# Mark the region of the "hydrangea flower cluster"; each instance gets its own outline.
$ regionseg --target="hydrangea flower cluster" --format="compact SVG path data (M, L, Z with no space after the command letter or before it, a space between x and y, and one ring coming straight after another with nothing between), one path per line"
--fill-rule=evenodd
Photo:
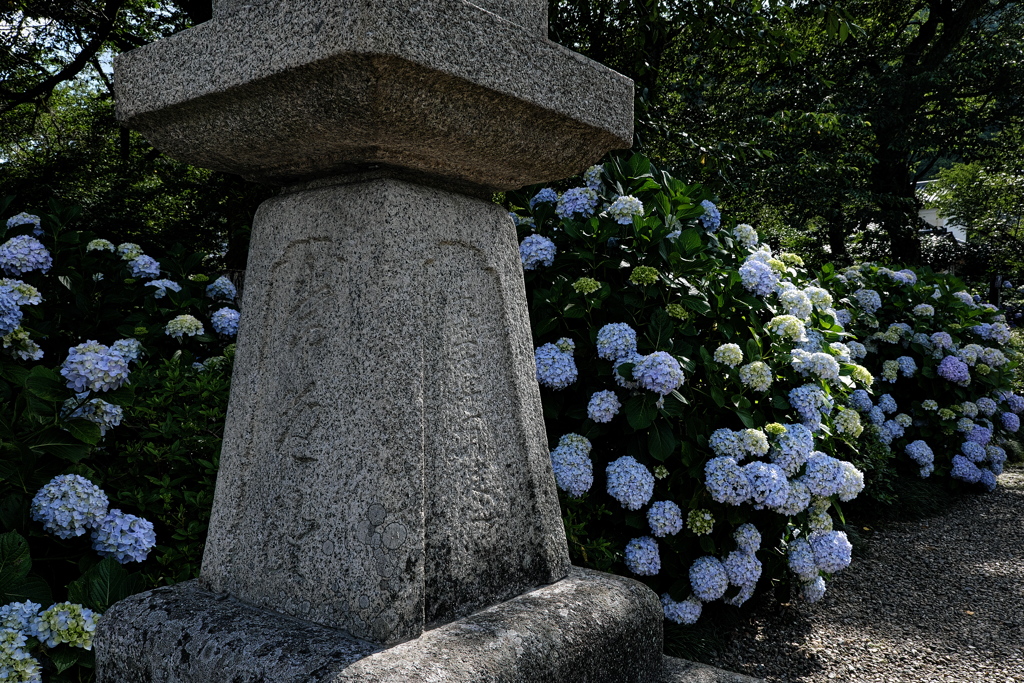
M857 302L863 311L869 314L874 314L882 305L880 296L877 291L869 289L859 289L853 294Z
M594 215L598 200L596 190L586 187L568 189L559 199L556 206L556 213L560 218L567 219L577 216L587 218Z
M193 316L185 314L177 316L167 323L165 333L169 336L179 339L185 336L195 336L204 334L204 328L201 322Z
M42 243L33 237L26 235L19 235L10 239L0 246L0 266L8 275L19 276L25 273L33 271L48 272L53 262L51 256Z
M233 301L237 298L237 290L234 284L223 274L206 287L206 296L214 300Z
M128 266L133 277L144 278L158 278L160 274L160 265L156 260L149 256L143 254L129 261Z
M6 223L7 229L11 229L20 225L34 225L33 231L37 234L41 233L40 227L41 221L39 216L33 215L26 212L21 212L9 218Z
M157 279L145 283L145 286L150 286L155 288L154 297L158 299L165 297L168 289L174 292L181 292L181 286L172 280L166 279Z
M646 356L643 356L633 369L633 376L640 386L650 391L665 396L682 385L685 379L681 366L675 358L666 352L656 351Z
M708 200L704 200L700 203L704 210L704 214L698 218L707 232L712 233L716 231L720 227L721 221L720 213L715 204Z
M632 539L626 546L624 556L625 565L632 573L642 576L652 576L658 574L661 568L660 554L656 540L650 537L646 536Z
M615 417L622 405L613 391L607 390L603 390L593 394L588 404L587 412L589 418L598 423L608 423Z
M667 592L661 596L661 600L665 617L671 621L680 624L694 624L699 620L702 610L702 603L695 596L691 596L680 602L675 602Z
M752 259L741 265L738 271L741 277L741 283L747 290L759 296L767 296L773 293L778 282L778 276L770 265L761 261Z
M108 429L118 426L123 418L123 408L118 405L112 404L98 398L88 399L89 393L82 393L64 402L65 420L80 418L96 424L100 427L101 436L105 436Z
M216 333L227 336L233 336L237 334L240 317L240 313L236 310L226 307L218 310L211 315L211 325Z
M594 479L592 462L589 457L592 447L590 440L577 434L565 434L559 441L559 445L551 452L551 460L557 486L573 497L578 498L591 489Z
M551 266L554 260L556 249L554 242L548 238L538 234L531 234L525 238L520 245L519 250L524 270L535 270L539 266Z
M679 533L683 528L683 520L681 508L674 502L670 501L659 501L652 504L648 510L647 517L652 533L655 537L663 537Z
M21 630L3 629L0 633L0 673L4 680L20 683L42 683L41 669L38 661L29 654L28 647L27 634Z
M689 530L698 536L710 534L713 529L715 520L711 512L705 509L694 509L689 511L686 524Z
M717 558L710 556L702 556L693 562L689 571L690 584L694 594L700 601L707 602L719 599L724 595L728 587L728 575L725 568Z
M624 225L631 224L634 215L644 216L644 208L642 202L634 197L626 195L618 197L606 210L607 215L611 218L615 219L617 223Z
M111 509L92 533L93 547L102 557L112 557L122 564L132 561L141 562L145 560L150 550L155 546L156 540L153 524L147 520L133 515L124 513L118 509Z
M789 402L802 418L805 425L815 431L820 427L822 416L831 414L833 403L831 397L815 384L807 384L796 388L789 392Z
M713 356L715 361L733 368L743 362L743 353L738 344L728 343L719 346L715 351Z
M940 363L937 369L939 376L951 382L964 386L968 385L971 380L970 373L967 364L954 356L946 356Z
M105 239L94 239L87 243L86 248L86 252L97 251L106 251L113 252L115 251L115 247L113 243Z
M608 465L607 470L607 492L621 504L626 510L637 510L649 502L653 494L655 478L646 467L631 456L622 456Z
M759 239L757 231L750 224L739 224L733 228L733 235L740 245L748 249L752 249L758 245Z
M45 646L52 648L63 643L91 651L94 634L100 615L76 603L64 602L54 604L33 619L32 625L37 637Z
M585 186L593 190L599 190L602 186L602 180L603 166L599 165L595 165L588 168L584 173L583 177Z
M120 353L92 339L69 349L69 354L62 366L60 373L65 378L67 387L77 394L89 391L110 391L118 388L127 382L129 374L128 360Z
M573 357L574 343L565 337L554 343L547 343L536 349L535 356L537 380L542 385L556 390L564 388L575 382L578 376L578 371Z
M87 529L97 527L106 515L108 503L107 495L97 486L80 475L60 475L53 479L36 493L31 504L31 516L34 521L41 522L46 530L59 538L67 539L83 535Z

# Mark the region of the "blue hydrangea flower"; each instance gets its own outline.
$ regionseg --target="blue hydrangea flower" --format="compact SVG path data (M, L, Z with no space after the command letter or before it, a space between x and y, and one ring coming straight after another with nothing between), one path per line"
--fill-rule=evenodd
M967 441L962 444L961 449L965 457L969 460L975 463L980 463L987 459L988 455L986 448L982 445L971 441Z
M557 390L562 389L575 382L578 376L578 371L571 351L562 351L557 342L545 344L535 350L536 373L538 382L542 385Z
M535 270L539 266L552 266L556 251L555 243L548 238L538 234L531 234L525 238L520 245L519 250L524 270Z
M591 489L593 482L593 464L589 457L592 447L589 440L577 434L570 433L563 436L560 440L558 445L551 453L551 461L557 486L572 496L578 498Z
M615 219L617 223L624 225L631 224L634 215L644 216L644 208L642 202L636 198L631 196L619 196L606 210L608 217Z
M742 550L737 550L729 553L722 564L725 570L730 584L741 587L750 586L755 586L762 573L762 564L753 553Z
M3 675L3 680L19 683L41 683L42 679L39 662L29 653L26 632L5 629L0 631L0 675Z
M710 556L702 556L693 562L689 571L690 584L696 597L705 602L720 599L728 588L728 576L724 567L717 558Z
M926 442L922 440L917 440L912 442L905 447L905 452L921 467L922 477L929 476L923 473L929 466L933 466L934 460L934 456L933 452Z
M10 275L19 276L27 272L38 270L44 274L52 267L52 257L43 244L33 237L26 235L19 235L12 238L0 246L0 267Z
M595 422L602 423L608 423L615 417L622 405L613 391L605 390L596 392L593 394L588 404L588 417Z
M747 249L752 249L757 246L759 239L757 231L750 224L737 224L732 231L734 237L741 246Z
M986 446L991 440L993 433L991 429L977 425L966 436L967 440L972 441L981 445Z
M808 541L801 536L790 543L787 550L787 564L790 570L803 582L813 581L818 575L819 570L814 558L814 553Z
M568 189L559 199L556 208L556 213L560 218L569 219L577 215L583 218L593 217L598 201L597 193L592 189L585 187Z
M137 340L133 338L126 338L114 342L110 347L110 352L118 354L123 358L130 363L135 361L140 357L142 350L141 343Z
M674 601L668 593L661 595L661 602L663 606L663 611L666 618L675 623L688 625L696 623L700 617L702 609L702 603L694 596L690 596L686 600L679 602Z
M809 534L808 541L814 555L815 563L820 570L830 574L835 573L850 565L852 554L852 547L845 533L840 531L817 531Z
M905 377L912 377L917 371L917 365L913 358L906 356L901 356L896 359L901 374Z
M145 255L141 255L129 261L128 266L133 277L142 278L158 278L160 274L160 265L156 260L149 256Z
M642 576L652 576L659 573L661 566L659 550L656 540L648 536L632 539L625 548L625 565L632 573Z
M832 408L832 399L819 387L812 384L807 384L791 390L788 397L790 405L796 410L803 420L804 425L815 431L820 427L822 414L831 414Z
M33 621L33 626L39 634L39 640L52 649L63 642L73 647L91 650L93 637L100 615L81 605L68 602L54 604L40 614Z
M807 603L815 603L821 600L826 591L826 585L823 578L819 576L811 581L801 584L801 596Z
M154 294L154 298L160 299L165 297L168 289L174 292L181 292L181 286L172 280L168 279L157 279L145 283L145 286L150 286L155 288Z
M653 494L655 481L654 477L646 467L631 456L622 456L608 465L607 470L607 492L625 508L629 510L637 510L650 501Z
M733 534L733 537L739 549L749 553L756 553L760 548L762 540L761 534L753 524L749 523L745 523L736 528Z
M784 505L789 495L789 484L784 471L778 465L770 464L759 461L754 461L749 463L742 468L745 475L750 483L750 497L755 509L762 509L766 507L776 507Z
M635 367L642 361L644 357L637 353L633 352L616 360L613 365L613 375L617 384L626 389L636 389L640 384L636 381L632 381L623 376L620 370L620 366L627 364L631 364ZM628 374L632 375L632 370Z
M995 490L997 483L996 474L988 469L984 468L979 468L979 474L978 483L984 486L988 492Z
M67 539L83 535L87 528L95 528L106 515L108 504L107 496L100 488L80 475L60 475L53 479L36 493L32 501L30 512L33 520L42 523L46 530L60 538Z
M1011 412L1019 415L1020 413L1024 412L1024 398L1012 393L1004 394L1003 399L1007 404Z
M898 410L897 404L893 397L889 394L882 394L878 400L878 407L886 414L893 413Z
M854 297L862 310L869 314L873 314L880 308L882 304L880 296L877 291L869 289L859 289L854 292Z
M666 352L656 351L641 359L635 366L633 372L634 378L641 387L663 396L670 393L681 385L685 379L681 366L675 358Z
M42 302L42 297L39 291L34 287L20 280L5 278L0 278L0 291L6 292L17 306L31 305L37 305Z
M819 378L831 381L838 381L840 370L838 361L830 354L821 352L809 353L801 349L797 348L791 350L791 366L802 376L812 375Z
M937 369L938 375L951 382L965 386L970 383L970 373L967 364L954 356L946 356L940 363Z
M801 424L784 425L785 432L775 437L769 456L772 462L782 468L786 476L793 476L801 469L814 449L814 436L810 429Z
M843 486L845 475L841 462L825 453L815 451L807 461L805 473L802 479L805 484L813 495L824 497L835 495Z
M869 420L872 424L880 426L885 422L885 415L881 408L876 405L869 410L868 417Z
M658 501L651 505L647 513L648 522L654 536L661 537L678 534L682 529L684 523L681 509L677 504L671 501Z
M204 328L201 322L193 316L185 314L177 316L168 322L165 328L165 333L169 336L180 339L184 336L195 336L204 334Z
M637 352L637 335L635 330L626 323L611 323L603 326L598 332L596 343L598 354L601 358L614 361Z
M743 470L732 457L717 457L708 461L705 467L705 484L712 497L716 502L739 506L749 500L752 494L750 483Z
M117 251L123 260L130 261L142 255L143 253L142 248L138 244L126 242L117 246Z
M17 303L11 290L0 288L0 336L5 336L12 333L20 327L23 316L23 312Z
M120 425L124 412L121 406L112 404L97 398L87 400L89 393L82 393L77 395L75 399L70 399L64 402L64 408L68 412L64 419L73 419L80 418L96 424L100 427L101 436L104 436L109 429Z
M837 493L839 500L845 502L851 501L859 495L863 490L865 485L863 473L851 463L846 461L839 461L843 470L843 478Z
M951 336L947 332L941 331L932 334L930 338L931 344L934 348L940 350L953 348L953 341Z
M952 468L950 473L951 477L970 483L976 483L980 480L981 472L975 463L972 462L963 456L958 454L952 457Z
M218 310L211 315L211 325L216 333L223 335L228 336L233 336L237 334L240 316L239 311L226 307Z
M702 200L701 205L704 209L704 213L698 218L708 233L714 233L720 227L721 221L720 213L715 204L708 200Z
M738 270L741 277L741 283L747 290L759 296L767 296L773 293L778 282L778 277L774 270L767 264L757 260L749 259Z
M859 411L866 412L872 408L872 402L868 393L868 392L862 389L858 389L849 394L849 405Z
M147 520L133 515L124 513L118 509L111 509L97 528L92 533L93 547L101 556L112 557L122 564L132 561L141 562L145 560L149 552L155 545L156 539L153 524Z
M529 206L531 210L535 208L538 203L546 202L547 203L558 203L558 195L556 191L551 188L544 188L539 191L530 199Z
M980 412L984 415L990 417L995 413L998 408L996 401L988 397L982 397L977 400L976 404Z
M40 225L41 221L39 216L29 214L24 211L13 216L6 221L7 230L20 225L34 225L34 232Z
M784 505L774 508L778 513L788 516L794 516L806 510L811 503L812 497L810 492L806 485L799 479L794 479L789 482L789 494Z
M89 391L109 391L119 388L128 380L129 372L128 361L120 354L92 339L69 349L69 354L60 371L66 382L66 386L77 394Z
M1003 428L1008 431L1014 433L1018 431L1020 427L1020 421L1018 416L1011 412L1004 412L1000 414L1000 420Z
M37 616L42 608L40 604L29 601L11 603L0 607L0 627L11 630L20 631L29 636L35 637L37 635L32 627L31 621Z
M593 165L586 170L583 175L584 183L585 186L595 191L601 189L602 181L603 165Z
M206 287L206 296L215 300L234 301L237 296L237 289L228 277L222 275Z

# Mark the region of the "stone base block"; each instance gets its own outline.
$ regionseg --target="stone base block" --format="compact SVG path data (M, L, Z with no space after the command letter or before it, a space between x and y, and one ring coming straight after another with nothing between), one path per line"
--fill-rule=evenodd
M385 649L339 631L247 605L229 596L211 593L192 582L142 593L116 604L103 616L95 643L98 683L266 683L338 683L352 681L379 683L454 682L525 683L553 682L652 683L662 680L662 608L655 594L637 581L575 567L565 579L427 631L418 638Z
M661 683L766 683L763 679L755 678L727 671L706 665L672 657L665 656L663 662L663 670Z

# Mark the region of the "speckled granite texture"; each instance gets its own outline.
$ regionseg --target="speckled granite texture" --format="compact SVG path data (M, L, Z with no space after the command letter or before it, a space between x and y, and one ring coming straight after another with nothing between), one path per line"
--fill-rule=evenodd
M761 679L745 676L706 665L666 656L663 659L663 669L661 683L766 683Z
M487 0L479 6L460 0L310 2L306 0L223 0L228 4L209 22L119 56L114 63L118 119L143 133L156 147L181 161L279 185L376 166L398 167L445 178L453 184L508 189L574 175L611 149L629 147L632 141L632 81L546 39L538 27L543 10L534 1Z
M216 492L201 578L209 589L384 644L417 637L426 625L451 620L565 576L569 563L543 426L523 284L514 228L506 212L493 203L400 181L384 179L284 194L263 204L254 222L242 319Z
M264 683L418 683L422 682L471 683L652 683L661 679L661 607L656 595L640 583L625 578L574 568L568 578L424 633L420 638L382 650L334 629L268 613L228 597L219 598L193 582L143 593L118 603L106 613L97 633L97 683Z

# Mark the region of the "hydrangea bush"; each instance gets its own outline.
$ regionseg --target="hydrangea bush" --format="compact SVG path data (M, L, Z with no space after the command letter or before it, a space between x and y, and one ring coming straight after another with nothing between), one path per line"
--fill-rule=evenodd
M872 373L860 364L857 344L838 322L832 294L803 268L799 256L771 251L749 225L731 225L700 186L687 185L652 166L640 155L589 169L580 188L537 188L511 197L512 216L518 230L536 348L536 367L573 561L639 578L659 593L668 620L694 624L706 603L721 600L737 606L776 581L791 583L810 602L821 598L827 577L850 563L850 543L832 520L864 488L863 474L850 462L863 427L858 411L846 407L850 393L873 385Z
M866 426L864 438L890 454L897 474L927 478L951 478L960 485L992 490L1007 458L1005 440L1014 438L1019 428L1019 414L1024 411L1024 399L1012 392L1018 354L1010 347L1011 329L1004 314L993 305L981 303L958 278L924 269L893 270L883 266L868 264L821 276L834 293L839 314L847 329L862 341L863 363L878 379L872 389L852 396L851 407L859 412Z
M4 475L0 480L0 621L0 678L15 681L78 681L90 679L92 635L104 610L117 600L139 590L196 575L216 468L216 456L227 393L231 351L239 319L236 287L226 278L211 278L205 256L178 249L156 258L136 243L117 244L72 228L75 211L51 202L49 214L40 217L24 213L11 217L0 235L0 466ZM203 431L198 443L164 438L168 429ZM158 405L171 392L188 406Z

